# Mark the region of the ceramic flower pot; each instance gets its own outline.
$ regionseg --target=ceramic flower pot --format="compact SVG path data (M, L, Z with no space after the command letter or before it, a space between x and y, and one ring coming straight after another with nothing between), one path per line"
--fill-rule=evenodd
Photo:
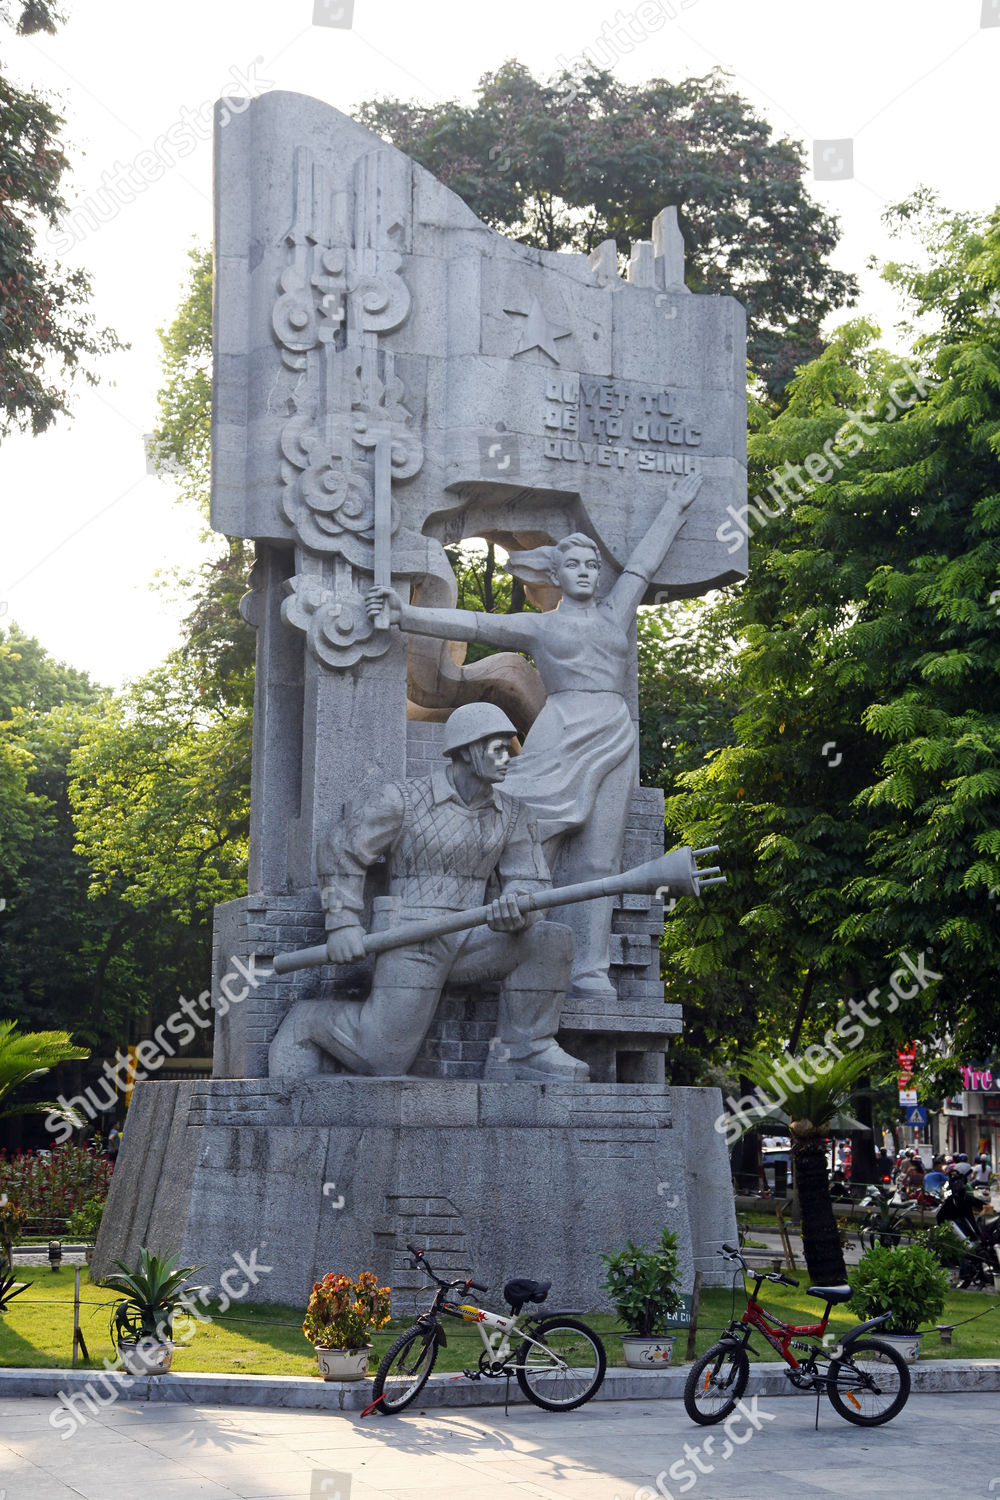
M357 1350L348 1350L322 1347L316 1346L316 1352L320 1371L325 1381L363 1380L366 1376L371 1345Z
M166 1373L170 1369L175 1346L152 1339L143 1339L138 1341L119 1341L118 1348L124 1368L128 1373L139 1376L156 1375Z
M671 1362L676 1335L649 1337L622 1334L621 1338L626 1365L632 1368L643 1369L662 1368Z
M895 1348L907 1362L913 1363L918 1359L923 1333L901 1334L888 1334L881 1330L873 1331L872 1337Z

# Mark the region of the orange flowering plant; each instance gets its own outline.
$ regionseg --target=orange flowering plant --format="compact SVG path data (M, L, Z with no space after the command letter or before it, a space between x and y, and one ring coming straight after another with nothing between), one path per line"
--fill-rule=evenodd
M316 1347L355 1350L367 1347L373 1332L383 1327L390 1319L390 1287L378 1287L378 1278L372 1272L361 1272L356 1283L346 1274L331 1272L313 1286L303 1325L304 1336Z

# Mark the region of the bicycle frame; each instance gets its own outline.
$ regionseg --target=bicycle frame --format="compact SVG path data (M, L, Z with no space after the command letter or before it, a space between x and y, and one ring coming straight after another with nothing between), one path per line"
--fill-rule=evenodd
M759 1300L760 1287L766 1279L795 1286L799 1283L773 1273L750 1272L745 1260L734 1247L726 1246L720 1254L739 1261L744 1275L744 1291L748 1272L754 1276L754 1287L747 1295L747 1305L741 1318L732 1321L720 1341L757 1352L749 1343L750 1333L755 1330L761 1333L790 1368L792 1380L800 1370L815 1380L825 1378L815 1365L817 1357L831 1362L849 1353L850 1346L860 1338L877 1330L889 1317L888 1313L855 1325L839 1337L836 1347L830 1350L816 1346L802 1346L808 1353L808 1364L798 1361L790 1349L796 1335L821 1339L826 1332L833 1305L827 1302L821 1322L804 1325L794 1325L783 1321L763 1307Z
M797 1336L820 1338L826 1333L832 1305L828 1303L822 1319L819 1323L804 1325L793 1325L785 1322L766 1310L757 1298L765 1276L755 1277L754 1289L748 1295L747 1306L737 1326L745 1330L743 1337L737 1340L732 1324L728 1335L745 1347L748 1343L751 1330L757 1330L779 1354L792 1370L800 1370L801 1364L791 1351L792 1340ZM816 1349L813 1354L824 1352Z
M564 1367L565 1363L546 1345L535 1339L529 1331L529 1326L541 1319L522 1310L518 1315L504 1316L470 1304L458 1305L442 1300L439 1312L475 1324L483 1345L484 1354L494 1366L501 1366L496 1375L515 1372L522 1367L510 1361L512 1340L516 1337L527 1342L545 1354L555 1367ZM493 1342L499 1332L499 1342ZM480 1369L481 1374L491 1373Z
M441 1315L475 1323L483 1344L484 1353L493 1369L480 1368L477 1375L499 1378L525 1367L511 1361L511 1343L514 1337L528 1342L533 1348L543 1352L554 1369L565 1369L567 1364L549 1346L536 1339L529 1330L533 1324L553 1315L550 1311L541 1316L527 1311L526 1307L515 1315L501 1315L470 1304L458 1304L448 1300L449 1294L459 1288L467 1290L476 1285L470 1279L447 1283L433 1273L424 1263L424 1269L437 1284L437 1290L429 1308L417 1317L416 1323L427 1328L439 1344L447 1345L447 1338L440 1322ZM487 1330L501 1334L499 1343L494 1344Z

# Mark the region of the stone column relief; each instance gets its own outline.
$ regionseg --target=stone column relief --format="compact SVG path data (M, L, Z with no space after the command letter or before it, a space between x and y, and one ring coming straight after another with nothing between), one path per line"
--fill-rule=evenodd
M424 454L391 352L380 346L381 336L402 326L411 312L411 294L400 272L402 258L394 246L402 227L392 212L394 182L388 176L401 165L397 155L378 150L361 158L355 166L355 208L353 234L348 233L342 194L335 196L305 147L294 157L295 213L285 239L289 263L280 275L271 321L286 377L275 381L274 396L283 387L290 412L280 432L282 507L295 539L296 572L287 583L283 619L306 636L309 651L328 668L343 668L384 655L390 645L384 629L366 615L358 579L363 575L387 585L391 575L391 540L399 530L400 512L393 498L393 480L410 479L420 468Z

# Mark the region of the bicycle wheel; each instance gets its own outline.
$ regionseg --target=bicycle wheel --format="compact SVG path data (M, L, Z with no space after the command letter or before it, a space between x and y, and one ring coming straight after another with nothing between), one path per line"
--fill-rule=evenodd
M684 1406L690 1418L701 1425L711 1425L723 1420L729 1415L745 1391L749 1376L749 1358L744 1348L725 1343L713 1346L695 1362L688 1374L684 1391Z
M827 1394L835 1411L851 1423L867 1427L881 1425L895 1417L907 1402L911 1385L910 1372L906 1362L897 1350L873 1338L854 1343L843 1358L831 1361L828 1372Z
M531 1336L536 1342L526 1341L520 1345L516 1357L517 1380L526 1397L536 1405L548 1411L567 1411L578 1407L593 1397L603 1382L606 1370L606 1354L600 1338L584 1323L572 1317L556 1317L537 1323Z
M380 1401L375 1409L386 1414L398 1413L415 1400L426 1383L435 1363L437 1348L434 1330L416 1326L399 1335L382 1359L373 1382L372 1393L373 1401Z

